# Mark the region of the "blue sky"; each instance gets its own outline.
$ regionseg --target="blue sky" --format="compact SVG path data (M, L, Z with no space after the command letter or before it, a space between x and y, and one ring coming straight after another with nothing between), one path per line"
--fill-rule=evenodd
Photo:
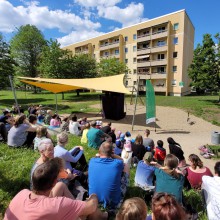
M57 39L61 44L63 46L97 36L107 32L115 30L119 28L124 27L143 21L157 17L183 9L185 9L195 27L195 46L202 41L202 34L209 33L213 35L220 31L220 0L139 0L135 1L125 0L44 0L33 1L18 0L0 0L0 31L7 41L15 34L16 27L21 25L30 24L36 25L42 32L46 39Z

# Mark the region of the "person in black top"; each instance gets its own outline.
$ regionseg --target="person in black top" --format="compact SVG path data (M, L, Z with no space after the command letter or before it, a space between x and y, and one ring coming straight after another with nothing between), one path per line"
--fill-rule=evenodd
M178 166L179 168L184 167L186 166L186 162L185 160L184 153L179 143L175 142L173 138L172 137L168 137L170 138L167 138L167 141L169 145L169 149L170 153L171 154L175 155L179 160L179 166Z
M111 132L111 122L109 122L106 124L107 125L103 127L99 130L102 130L104 133L109 134L107 133Z
M137 135L137 136L134 143L132 145L132 149L133 153L132 157L136 157L138 159L137 163L140 160L142 160L146 151L144 146L143 143L143 139L141 135Z

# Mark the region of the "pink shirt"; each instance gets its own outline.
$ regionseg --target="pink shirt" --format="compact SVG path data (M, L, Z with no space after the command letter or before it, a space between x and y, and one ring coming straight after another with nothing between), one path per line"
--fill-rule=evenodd
M55 119L51 119L50 124L50 126L55 126L59 127L61 124L61 122L59 120Z
M24 189L17 194L12 200L8 208L5 213L4 220L57 220L75 220L81 215L86 203L82 201L77 200L73 200L65 197L59 197L51 198L44 196L40 196L35 199L30 199L30 195L31 191Z

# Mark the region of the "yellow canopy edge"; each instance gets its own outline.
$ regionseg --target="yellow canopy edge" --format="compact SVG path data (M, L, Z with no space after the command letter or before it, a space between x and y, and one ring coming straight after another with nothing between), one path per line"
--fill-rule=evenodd
M49 91L53 93L56 93L68 91L79 89L81 88L79 87L71 86L59 84L43 83L30 81L24 80L20 80L20 81L25 83L28 84L44 89Z
M130 94L130 92L125 87L123 82L124 78L124 74L120 74L120 75L96 78L75 79L56 79L40 78L20 77L18 77L22 80L28 81L27 80L38 81L39 81L37 86L35 83L35 86L39 87L44 86L44 89L48 90L52 92L52 88L50 87L54 87L55 84L58 84L58 88L62 86L70 86L67 90L67 87L63 87L64 91L60 88L59 92L61 92L81 88L85 88L89 89L106 91L122 93L126 94ZM28 84L34 83L29 81L28 82ZM74 88L72 89L70 87ZM54 93L58 93L56 92L54 92Z

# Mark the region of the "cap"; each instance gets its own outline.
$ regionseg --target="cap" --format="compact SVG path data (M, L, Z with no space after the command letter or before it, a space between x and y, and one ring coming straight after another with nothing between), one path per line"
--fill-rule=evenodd
M125 134L121 133L120 136L120 140L123 141L125 137Z
M146 152L143 158L143 160L149 162L149 163L153 160L153 156L151 152Z
M125 134L126 137L130 137L131 135L131 134L128 130Z
M128 140L124 145L124 149L129 152L130 151L132 151L131 144L130 140L129 142Z

